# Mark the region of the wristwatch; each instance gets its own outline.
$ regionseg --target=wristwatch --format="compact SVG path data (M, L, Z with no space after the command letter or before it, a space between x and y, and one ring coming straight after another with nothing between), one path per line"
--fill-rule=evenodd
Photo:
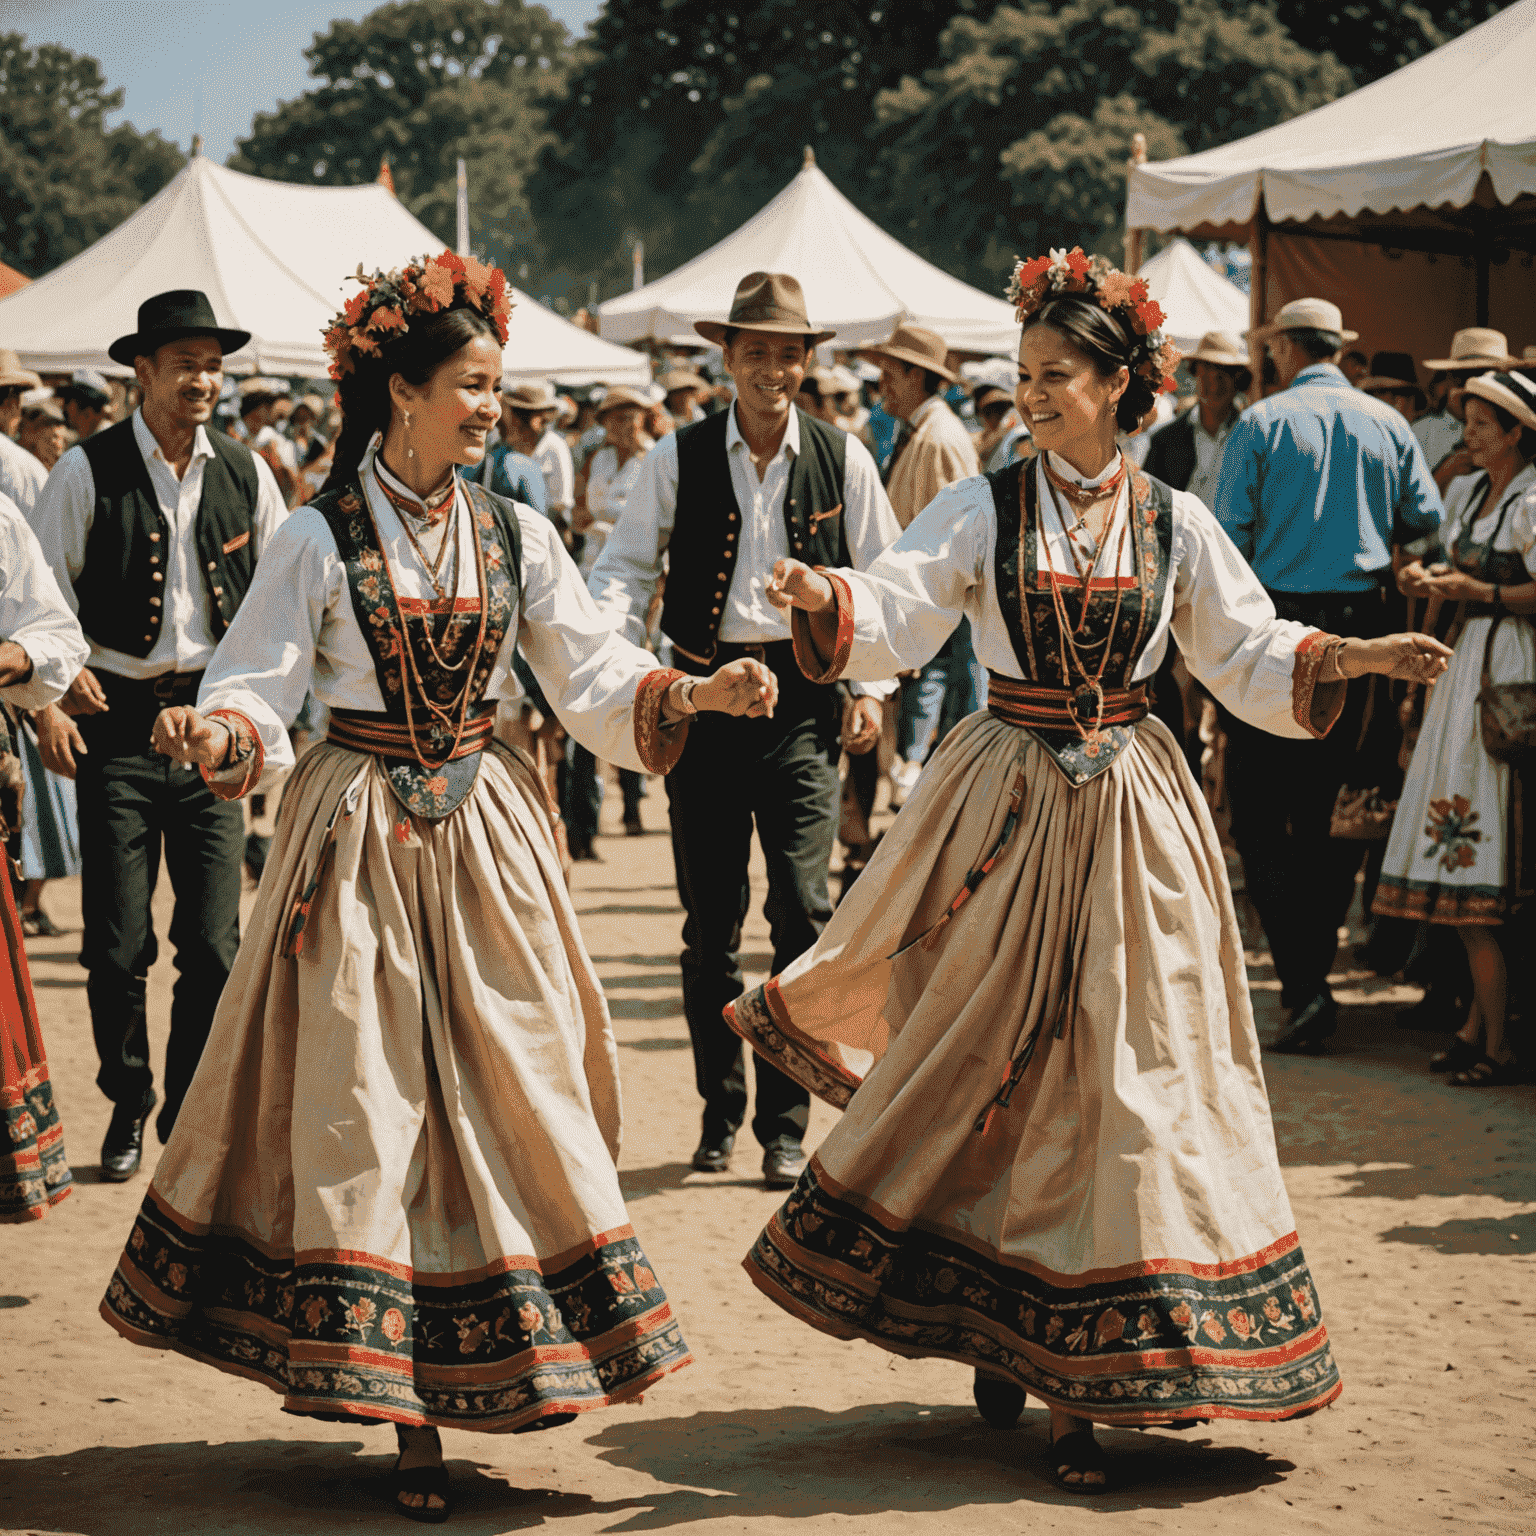
M684 679L679 688L677 698L677 705L685 716L696 717L698 711L693 702L693 694L699 682L699 678L689 677Z

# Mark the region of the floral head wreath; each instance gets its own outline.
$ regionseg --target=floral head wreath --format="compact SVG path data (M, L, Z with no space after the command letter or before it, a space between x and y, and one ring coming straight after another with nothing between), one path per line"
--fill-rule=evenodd
M1152 385L1154 391L1171 391L1181 354L1161 330L1166 317L1160 305L1154 301L1144 280L1126 275L1101 256L1087 257L1079 246L1069 251L1057 249L1027 261L1017 260L1006 297L1016 306L1016 318L1021 324L1050 298L1075 292L1093 301L1122 324L1134 340L1128 366Z
M324 331L324 348L331 357L330 378L339 381L355 368L358 354L378 355L384 343L409 329L412 317L454 308L473 308L494 325L501 345L506 344L512 298L502 270L445 249L439 256L417 260L400 269L364 275L361 263L351 279L363 285Z

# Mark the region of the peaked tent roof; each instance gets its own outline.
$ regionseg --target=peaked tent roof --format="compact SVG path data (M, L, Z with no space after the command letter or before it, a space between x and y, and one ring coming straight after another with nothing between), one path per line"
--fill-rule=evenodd
M898 322L909 321L936 330L953 349L1012 354L1018 346L1018 328L1012 306L957 279L906 249L856 208L819 169L808 149L803 168L781 193L732 234L668 275L597 306L602 336L617 341L681 338L694 341L693 323L698 320L725 321L738 280L752 271L786 271L801 281L813 323L835 330L839 348L885 340Z
M345 280L358 266L389 269L443 244L383 186L309 187L247 176L195 156L162 191L89 249L0 302L0 344L16 350L29 368L62 372L85 366L122 375L105 350L114 339L135 330L138 304L155 293L186 286L206 292L222 324L252 332L252 342L230 358L229 371L324 377L328 366L320 335L346 296ZM649 360L576 327L516 289L506 363L508 378L549 378L558 383L650 383Z
M1240 338L1249 326L1249 296L1228 279L1213 269L1186 239L1178 238L1141 265L1137 274L1147 282L1151 294L1168 315L1164 331L1182 352L1194 350L1202 336L1211 331L1223 331Z
M1217 233L1250 223L1262 198L1269 218L1276 222L1469 205L1485 171L1499 204L1536 193L1536 102L1529 84L1536 75L1536 0L1518 0L1495 17L1393 74L1290 121L1227 145L1191 156L1136 166L1131 177L1127 219L1129 227Z

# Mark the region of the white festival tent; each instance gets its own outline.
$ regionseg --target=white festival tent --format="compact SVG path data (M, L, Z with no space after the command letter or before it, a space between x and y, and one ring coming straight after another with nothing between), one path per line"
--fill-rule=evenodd
M68 262L0 302L0 345L18 351L25 367L48 373L91 367L120 376L127 371L107 358L110 342L135 330L138 305L154 293L192 287L206 292L221 324L253 333L251 342L228 360L228 371L324 378L329 363L320 336L331 317L356 287L345 280L357 267L390 269L444 245L382 185L312 188L235 173L196 154L169 184L113 231ZM601 340L516 290L505 357L508 381L547 378L558 384L650 384L651 368L643 354Z
M1536 237L1536 0L1517 0L1493 18L1379 81L1246 139L1179 159L1135 165L1130 177L1126 225L1206 239L1249 240L1253 254L1253 320L1268 318L1287 300L1311 293L1335 298L1366 348L1408 349L1420 358L1443 355L1455 328L1487 323L1506 331L1515 347L1536 341L1533 269Z
M692 326L698 320L725 321L738 280L752 271L786 272L801 281L812 323L837 332L833 347L853 347L885 340L900 321L935 329L952 349L1013 356L1018 346L1018 327L1011 304L960 281L911 252L864 215L836 189L807 148L803 168L779 194L736 231L668 275L597 306L601 336L620 343L651 339L701 344Z
M1189 242L1179 237L1140 266L1137 275L1147 282L1150 293L1167 314L1164 332L1183 353L1193 351L1207 332L1222 331L1240 339L1249 326L1249 295L1211 267Z

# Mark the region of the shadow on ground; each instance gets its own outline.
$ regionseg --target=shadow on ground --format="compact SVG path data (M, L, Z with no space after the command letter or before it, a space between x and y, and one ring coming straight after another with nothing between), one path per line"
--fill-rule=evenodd
M1528 1255L1536 1253L1536 1213L1525 1213L1503 1218L1466 1219L1448 1221L1437 1226L1402 1226L1379 1233L1379 1241L1415 1244L1431 1247L1441 1254Z
M1045 1470L1045 1413L1028 1413L1016 1432L992 1432L967 1410L902 1402L870 1405L841 1413L796 1407L609 1423L586 1441L602 1460L656 1480L641 1496L609 1500L510 1483L498 1468L448 1455L455 1502L452 1529L469 1536L529 1529L580 1516L605 1516L609 1532L660 1530L702 1521L941 1512L988 1505L1070 1506L1083 1501L1055 1487ZM314 1532L348 1529L402 1530L390 1502L385 1434L363 1442L189 1442L84 1449L64 1455L13 1459L0 1466L0 1528L66 1530L84 1536L149 1536L167 1531ZM1242 1448L1210 1448L1185 1436L1108 1430L1102 1437L1115 1458L1122 1484L1093 1504L1102 1511L1185 1507L1280 1483L1293 1464Z

